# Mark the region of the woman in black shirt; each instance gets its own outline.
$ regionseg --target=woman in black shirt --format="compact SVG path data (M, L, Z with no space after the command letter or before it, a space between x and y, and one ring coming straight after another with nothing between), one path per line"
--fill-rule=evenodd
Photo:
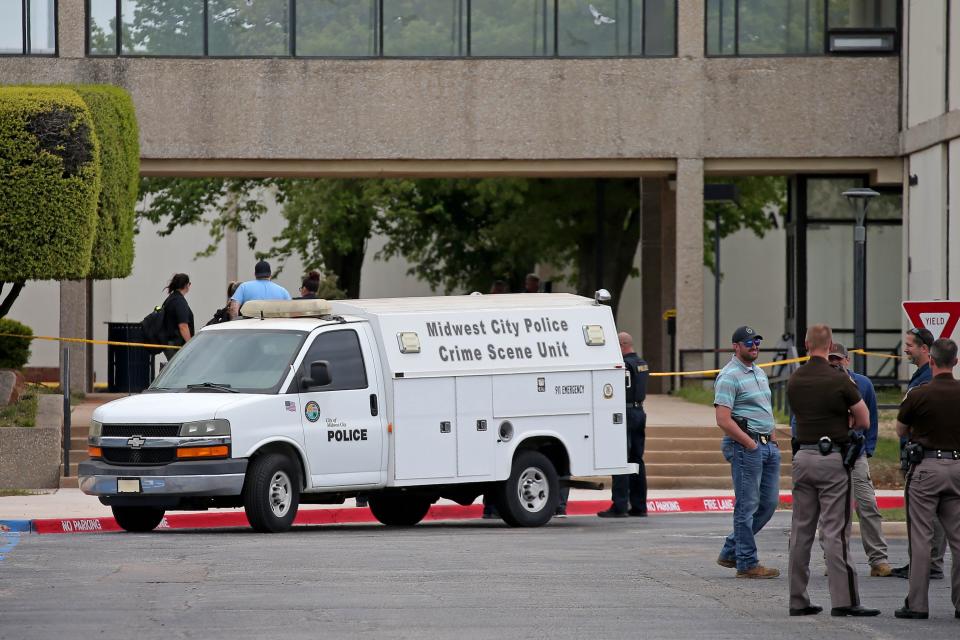
M194 334L194 316L185 297L191 287L190 277L182 272L174 275L166 288L169 294L163 304L164 312L164 328L168 345L183 346ZM177 349L168 349L164 351L168 361L175 355Z

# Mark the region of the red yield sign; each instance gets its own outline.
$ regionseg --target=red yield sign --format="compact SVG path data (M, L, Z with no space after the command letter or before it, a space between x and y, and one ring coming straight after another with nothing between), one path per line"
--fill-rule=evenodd
M960 301L944 301L906 301L901 304L913 327L928 329L933 335L934 339L945 338L952 338L960 320Z

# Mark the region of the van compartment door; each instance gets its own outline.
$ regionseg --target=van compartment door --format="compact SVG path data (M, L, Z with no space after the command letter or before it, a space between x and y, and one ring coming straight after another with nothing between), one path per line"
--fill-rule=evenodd
M600 470L625 467L627 460L625 386L624 370L594 371L593 397L594 457L595 467Z
M459 477L476 477L481 480L480 476L494 476L494 469L497 428L493 420L492 397L492 382L490 376L465 376L456 378L457 426L457 460Z
M443 478L454 478L457 474L457 443L455 382L452 378L423 378L394 380L394 396L395 478L399 480Z

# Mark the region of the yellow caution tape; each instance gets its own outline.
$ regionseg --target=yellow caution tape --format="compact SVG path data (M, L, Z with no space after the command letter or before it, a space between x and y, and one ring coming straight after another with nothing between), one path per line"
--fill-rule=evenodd
M42 340L90 344L138 347L142 347L166 349L178 349L182 348L181 346L169 345L160 345L156 344L127 342L98 340L75 338L68 338L44 336L26 335L4 333L0 333L0 337L13 337L34 340Z

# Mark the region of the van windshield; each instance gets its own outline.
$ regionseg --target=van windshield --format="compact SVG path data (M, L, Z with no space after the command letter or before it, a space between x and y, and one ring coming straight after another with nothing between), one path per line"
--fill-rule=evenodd
M190 340L164 368L148 390L157 392L178 391L217 393L232 391L247 393L276 393L283 382L306 337L307 332L283 330L246 330L231 330L203 331Z

